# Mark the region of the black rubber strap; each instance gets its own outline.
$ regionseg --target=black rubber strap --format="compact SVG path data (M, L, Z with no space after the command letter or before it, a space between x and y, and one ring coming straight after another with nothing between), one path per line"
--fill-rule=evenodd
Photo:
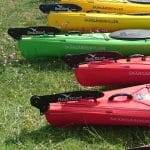
M24 35L38 35L49 34L53 34L53 35L61 32L61 30L57 28L53 27L43 26L36 26L34 27L17 28L9 28L8 30L8 34L16 40L22 39L20 38Z
M124 93L116 93L118 94L114 94L108 98L109 101L113 101L115 97L122 96L127 96L128 99L132 99L134 97L130 94Z
M34 106L41 110L39 111L42 113L46 112L48 110L50 102L51 103L63 102L74 101L78 101L82 99L88 100L91 99L93 99L95 102L97 98L105 96L103 95L105 94L99 91L74 91L76 92L71 92L63 93L52 95L39 96L35 95L31 97L30 101L32 106Z
M50 13L52 11L80 11L83 9L79 6L74 4L51 4L47 5L43 4L39 6L39 9L44 13Z
M78 67L79 64L85 63L93 61L101 61L105 59L108 59L115 60L123 58L124 57L120 54L116 52L94 52L96 53L81 54L77 55L73 55L69 54L67 55L63 58L66 63L72 68L74 68Z

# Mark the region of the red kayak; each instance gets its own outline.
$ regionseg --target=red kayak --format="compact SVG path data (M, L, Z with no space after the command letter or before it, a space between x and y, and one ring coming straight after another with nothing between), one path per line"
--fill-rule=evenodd
M109 91L103 93L98 91L81 91L64 93L52 95L38 96L31 96L31 105L37 107L40 111L40 112L45 114L47 121L51 124L55 126L81 125L123 125L150 126L150 84L142 85L120 89Z
M80 64L76 66L74 71L77 79L80 84L86 86L90 86L109 85L125 85L142 84L149 83L150 81L150 56L144 57L146 56L141 55L137 54L139 55L130 56L132 57L126 59L112 60L108 59L104 59L100 61L92 61L84 64ZM71 62L73 59L73 57L71 57Z

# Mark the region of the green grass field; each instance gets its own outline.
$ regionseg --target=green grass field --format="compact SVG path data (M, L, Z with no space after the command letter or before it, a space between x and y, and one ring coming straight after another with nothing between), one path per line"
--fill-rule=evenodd
M127 147L142 145L150 143L150 127L116 127L108 126L90 127L92 126L77 127L59 128L53 127L47 123L44 116L40 116L39 111L35 108L31 107L29 99L32 95L36 94L38 95L51 94L68 91L73 91L86 88L79 85L76 81L73 72L59 59L51 59L43 61L26 61L21 55L14 41L7 35L7 29L10 27L17 27L41 25L47 25L46 16L40 12L38 8L39 4L49 2L46 0L0 0L0 107L0 150L6 149L9 150L21 149L30 150L45 150L49 149L54 150L93 150L91 149L100 150L123 150Z

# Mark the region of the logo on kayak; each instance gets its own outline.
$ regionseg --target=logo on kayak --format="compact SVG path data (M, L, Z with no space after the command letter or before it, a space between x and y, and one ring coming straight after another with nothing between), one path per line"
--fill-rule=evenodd
M130 118L118 117L111 117L110 119L111 121L115 121L119 122L117 121L122 122L130 122L139 123L143 123L150 124L150 120L147 120L145 119L146 120L142 119Z
M129 76L150 76L150 72L146 72L136 71L129 71Z
M146 101L150 101L150 94L143 94L140 93L136 94L136 96L137 100L142 101L140 100Z
M82 96L71 96L71 94L61 94L63 97L58 98L58 101L61 102L74 101L76 101L82 99Z
M80 45L68 44L70 45L65 45L64 49L65 48L67 50L71 49L72 51L72 49L77 50L89 50L93 51L93 50L97 51L102 50L100 51L105 51L106 49L107 48L93 45Z
M85 22L96 22L107 23L111 23L116 24L120 22L117 20L109 20L96 18L85 18Z
M30 28L31 31L27 31L27 34L32 35L37 35L40 34L38 35L42 34L40 35L45 34L45 31L38 31L34 28Z
M56 10L54 11L66 11L70 10L69 6L68 8L63 6L64 5L58 5L60 4L56 5L54 9Z
M143 100L143 98L142 94L136 94L137 100Z
M105 59L105 57L99 57L95 55L97 54L89 54L87 55L91 57L87 57L86 56L85 61L99 61Z
M123 8L119 7L121 8L111 7L105 6L107 7L103 6L94 6L93 9L103 9L117 11L123 11Z

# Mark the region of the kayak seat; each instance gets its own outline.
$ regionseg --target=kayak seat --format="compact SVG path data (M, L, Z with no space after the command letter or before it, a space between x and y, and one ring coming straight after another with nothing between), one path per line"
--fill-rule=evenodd
M122 40L143 40L150 39L150 30L138 29L131 29L127 30L121 30L113 32L109 35L111 38Z

